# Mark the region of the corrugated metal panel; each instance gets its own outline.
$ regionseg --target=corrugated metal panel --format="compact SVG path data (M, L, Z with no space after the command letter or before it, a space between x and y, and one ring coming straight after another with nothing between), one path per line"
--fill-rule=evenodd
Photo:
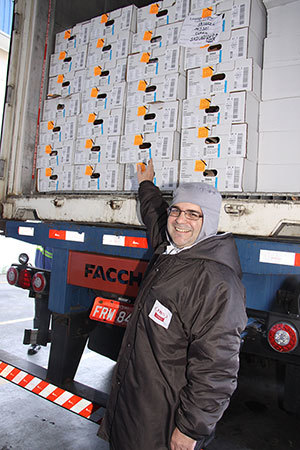
M0 0L0 30L9 35L11 34L12 21L13 7L13 0Z

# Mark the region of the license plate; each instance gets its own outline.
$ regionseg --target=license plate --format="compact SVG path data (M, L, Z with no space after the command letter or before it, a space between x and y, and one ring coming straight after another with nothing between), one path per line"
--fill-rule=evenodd
M133 309L133 305L118 301L104 298L100 297L96 297L90 315L90 319L123 327L126 327L131 316Z

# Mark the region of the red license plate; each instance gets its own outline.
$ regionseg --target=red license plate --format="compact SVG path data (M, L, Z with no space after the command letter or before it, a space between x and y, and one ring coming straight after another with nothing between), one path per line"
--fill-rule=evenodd
M133 309L133 305L123 302L104 298L100 297L96 297L90 315L90 319L111 324L123 327L126 327L131 316Z

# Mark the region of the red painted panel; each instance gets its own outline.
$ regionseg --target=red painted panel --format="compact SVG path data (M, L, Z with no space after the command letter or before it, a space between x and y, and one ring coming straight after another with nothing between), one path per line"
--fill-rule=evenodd
M103 255L70 251L69 254L67 283L74 285L91 288L119 294L132 297L136 296L144 273L149 262L139 260L114 257Z
M50 229L49 232L49 238L61 240L65 240L66 238L66 231L64 230L58 230Z
M296 253L295 256L295 266L298 266L296 267L300 266L300 253Z

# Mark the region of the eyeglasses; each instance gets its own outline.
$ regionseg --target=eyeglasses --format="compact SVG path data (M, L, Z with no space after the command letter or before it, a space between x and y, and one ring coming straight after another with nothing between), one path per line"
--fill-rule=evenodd
M198 220L204 216L200 213L196 211L192 210L182 210L179 208L175 206L171 206L168 210L169 215L173 217L178 217L182 214L180 213L184 213L186 219L193 220Z

